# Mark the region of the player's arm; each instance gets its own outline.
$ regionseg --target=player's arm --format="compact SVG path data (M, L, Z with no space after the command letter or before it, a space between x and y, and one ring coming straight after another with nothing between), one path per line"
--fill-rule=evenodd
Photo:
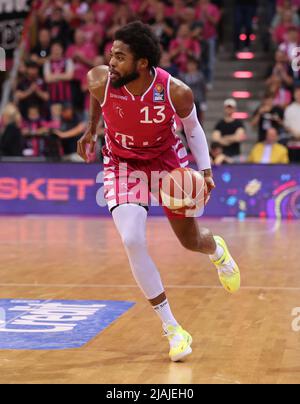
M199 170L203 171L209 192L216 187L214 183L208 146L206 137L198 119L192 90L186 85L178 79L172 78L170 86L170 95L177 114L181 120L183 125L189 147L193 155Z
M90 94L90 104L89 119L86 132L78 142L77 147L77 153L87 162L89 162L89 157L87 153L87 147L89 144L89 152L90 154L94 152L95 146L97 139L97 129L101 116L101 104L103 103L105 95L105 90L108 78L108 66L98 66L89 71L87 78L88 78L88 87Z

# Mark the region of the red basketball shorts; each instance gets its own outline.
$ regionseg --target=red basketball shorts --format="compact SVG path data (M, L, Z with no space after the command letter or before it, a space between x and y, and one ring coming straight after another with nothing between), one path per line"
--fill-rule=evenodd
M165 174L179 167L187 167L189 163L186 149L179 139L175 146L170 148L155 159L145 160L122 159L114 156L105 146L103 150L104 160L104 195L110 212L116 207L120 205L132 203L147 207L151 205L154 206L161 205L160 189L161 181ZM168 217L174 217L174 213L168 209L163 207Z

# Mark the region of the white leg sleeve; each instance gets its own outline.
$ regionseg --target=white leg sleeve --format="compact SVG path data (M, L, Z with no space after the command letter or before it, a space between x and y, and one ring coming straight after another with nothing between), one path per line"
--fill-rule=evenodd
M164 292L164 288L158 271L154 263L148 253L146 242L146 226L147 212L143 207L133 204L126 204L119 206L113 210L112 215L116 226L120 234L127 253L132 271L136 281L139 286L148 300L154 299Z

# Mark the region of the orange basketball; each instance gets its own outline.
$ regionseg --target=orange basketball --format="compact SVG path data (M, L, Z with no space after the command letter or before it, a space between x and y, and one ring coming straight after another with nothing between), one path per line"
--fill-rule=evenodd
M164 206L171 210L184 214L188 211L190 212L203 210L208 193L206 183L202 174L201 173L190 168L178 168L167 174L163 179L160 192L163 206Z

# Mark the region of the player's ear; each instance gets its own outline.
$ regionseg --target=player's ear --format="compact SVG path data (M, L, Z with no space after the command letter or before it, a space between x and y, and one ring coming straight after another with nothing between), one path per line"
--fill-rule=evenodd
M144 58L140 58L142 59L139 59L138 64L138 68L142 70L144 70L148 68L149 64L148 60Z

